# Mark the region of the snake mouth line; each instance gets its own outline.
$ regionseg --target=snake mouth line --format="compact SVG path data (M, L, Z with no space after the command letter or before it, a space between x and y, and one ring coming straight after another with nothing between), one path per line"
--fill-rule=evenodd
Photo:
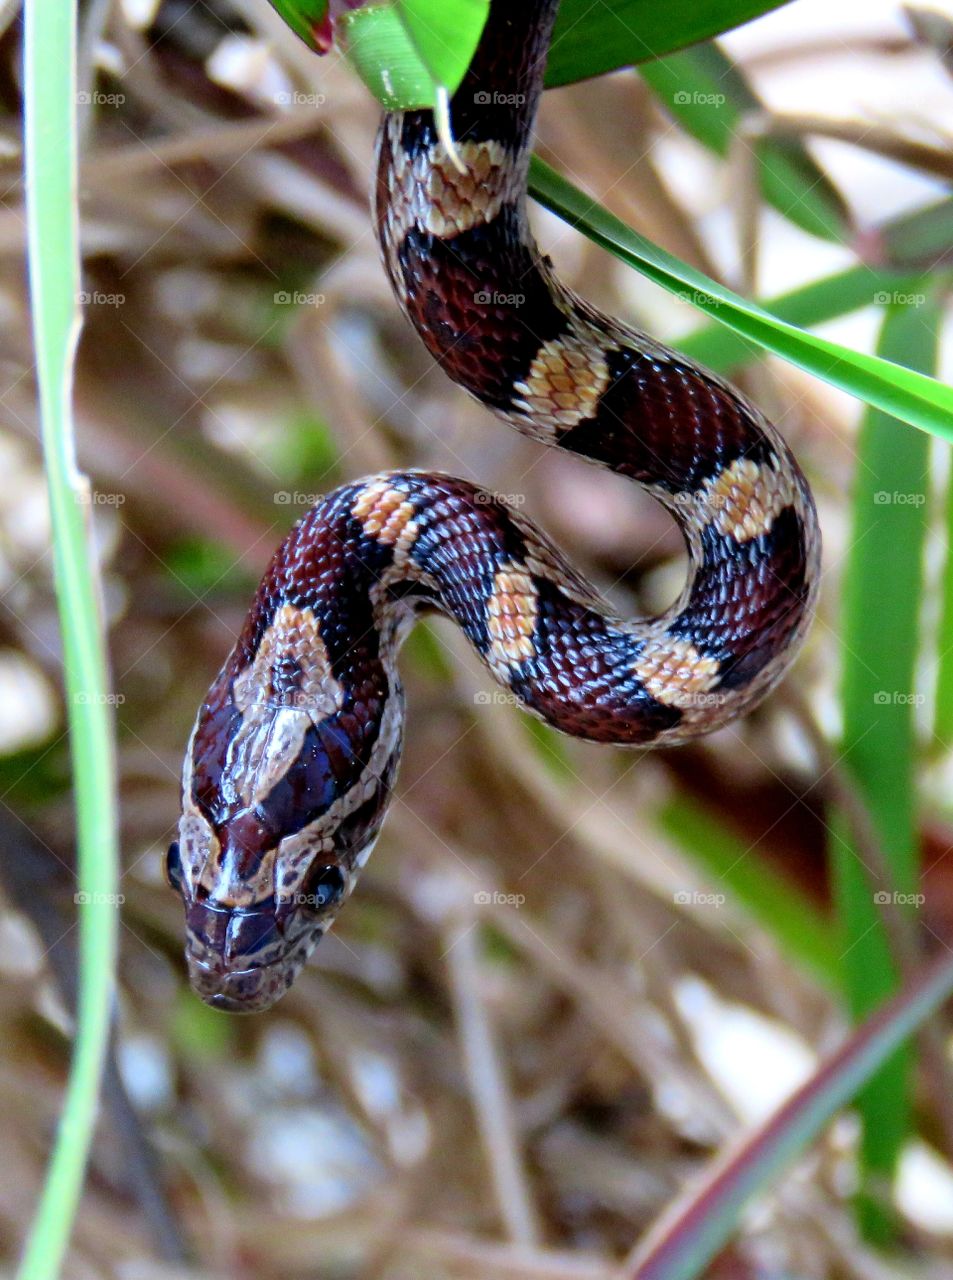
M297 969L284 960L237 969L230 969L210 964L187 950L186 955L191 985L196 994L209 1006L223 1011L235 1013L251 1013L265 1011L286 991Z

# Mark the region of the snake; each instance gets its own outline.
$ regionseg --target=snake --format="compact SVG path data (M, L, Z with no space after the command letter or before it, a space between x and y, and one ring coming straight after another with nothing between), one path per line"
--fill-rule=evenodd
M527 711L580 740L643 748L678 744L726 725L761 700L785 674L809 629L819 581L820 537L811 489L777 429L732 385L646 334L596 309L559 281L528 227L527 182L534 127L558 0L493 0L470 67L449 102L450 136L430 108L385 112L379 129L372 203L383 263L396 300L434 359L454 382L521 434L633 479L673 514L688 547L689 569L680 598L659 617L623 619L545 534L503 497L464 479L428 470L393 470L348 483L319 498L287 535L265 571L236 644L201 705L185 755L178 837L169 847L165 869L185 908L186 960L192 988L208 1005L231 1012L264 1011L285 993L353 890L379 833L394 789L403 741L404 696L397 664L399 646L419 616L437 611L456 621L494 678Z

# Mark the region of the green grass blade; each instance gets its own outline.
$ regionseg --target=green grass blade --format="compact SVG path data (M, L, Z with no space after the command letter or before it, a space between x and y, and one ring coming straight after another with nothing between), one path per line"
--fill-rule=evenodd
M894 879L882 892L913 895L916 885L917 837L915 813L915 680L929 484L929 444L924 436L898 432L894 420L878 410L869 410L858 441L849 554L845 573L842 642L843 761L868 808ZM858 1021L898 985L897 968L859 849L853 843L844 815L833 823L831 850L834 887L844 949L843 974L848 1003ZM864 1126L862 1162L869 1186L891 1177L910 1123L909 1056L905 1051L889 1063L859 1099ZM925 370L935 366L939 305L934 300L921 307L895 307L886 312L879 348L882 355ZM873 1194L862 1194L859 1205L863 1225L870 1238L889 1239L890 1221ZM909 909L892 903L889 910Z
M943 752L949 751L953 743L953 464L947 480L945 511L946 546L942 590L942 604L941 617L937 639L937 680L935 693L933 730L935 748Z
M24 31L25 135L29 262L42 437L50 501L55 577L61 627L76 806L79 918L77 1023L71 1069L53 1155L20 1270L20 1280L52 1280L59 1272L77 1207L95 1122L102 1067L109 1032L118 927L116 816L112 729L100 611L88 524L88 490L75 465L71 414L72 368L78 328L77 298L79 286L76 219L75 94L75 8L58 0L27 0Z
M639 235L534 156L531 165L530 188L539 200L593 240L671 292L687 296L703 312L782 358L901 420L947 440L953 440L953 389L928 376L879 357L857 352L793 326L720 285Z
M624 67L647 62L734 28L780 6L785 0L676 0L664 5L654 0L602 0L594 5L591 0L561 0L547 65L546 87L565 85Z
M838 1110L844 1106L953 991L953 958L946 951L920 976L853 1033L846 1043L740 1148L717 1162L702 1184L669 1214L642 1246L631 1274L633 1280L695 1280L731 1237L748 1200L767 1189L784 1168L815 1139Z
M744 118L762 112L764 108L742 73L717 45L709 42L643 65L639 71L666 111L707 148L724 157L743 128ZM792 222L813 235L841 242L850 235L850 222L846 206L834 184L797 139L755 138L750 143L758 159L760 186L767 201Z
M680 794L665 803L654 816L662 832L695 863L700 866L713 887L723 886L748 913L775 938L786 954L809 970L814 978L827 986L836 985L839 966L837 948L828 918L787 877L779 873L748 849L744 841L727 829L717 816L684 794Z
M863 265L857 265L758 304L785 322L800 327L810 327L873 305L900 305L907 302L914 306L925 297L925 280L922 272L912 273L893 270L876 270ZM678 349L716 372L728 373L761 354L760 345L735 331L716 324L707 324L671 342Z

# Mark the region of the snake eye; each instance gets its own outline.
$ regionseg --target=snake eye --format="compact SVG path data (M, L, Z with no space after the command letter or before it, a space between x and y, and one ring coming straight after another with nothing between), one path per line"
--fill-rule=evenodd
M345 888L345 879L338 866L329 865L317 867L308 873L303 883L299 900L303 901L312 911L323 911L337 904L343 896Z
M177 891L181 890L182 876L182 869L179 842L174 840L170 845L165 858L165 876L170 887Z

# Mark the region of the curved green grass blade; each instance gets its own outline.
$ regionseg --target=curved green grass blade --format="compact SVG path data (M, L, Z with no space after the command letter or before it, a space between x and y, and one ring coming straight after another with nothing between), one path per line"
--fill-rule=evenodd
M941 617L937 639L937 675L934 705L933 735L935 748L944 754L953 749L953 465L947 480L945 511L946 549L942 587L942 602Z
M745 117L759 114L765 110L743 74L716 44L706 43L646 64L639 69L644 80L650 85L665 110L706 147L724 158L740 133ZM833 183L796 138L752 138L750 145L757 156L761 188L765 198L790 221L816 236L840 242L849 237L851 227L846 205Z
M827 988L836 985L839 967L838 951L828 918L784 875L779 873L749 850L741 839L721 822L717 815L681 793L665 803L655 814L655 820L667 838L700 867L713 887L723 886L754 920L768 931L787 955L810 971L812 976Z
M734 28L778 7L785 0L672 0L664 5L655 0L572 0L561 0L547 65L546 86L551 87L572 83L624 67L647 62Z
M74 106L75 102L75 8L61 0L27 0L24 31L25 139L28 236L32 315L40 399L40 418L50 504L56 589L60 616L76 804L79 937L78 1009L73 1055L63 1109L47 1179L19 1273L21 1280L51 1280L58 1275L75 1217L95 1121L102 1069L110 1025L117 933L117 844L112 730L98 594L88 524L88 485L76 470L71 417L72 366L78 329L77 296L79 291L76 213Z
M867 412L858 442L849 551L843 589L842 759L868 809L892 874L892 884L882 886L892 911L910 910L916 899L918 841L915 811L916 708L921 699L915 685L929 485L929 442L921 435L897 432L894 420L876 409ZM844 949L843 980L851 1011L858 1021L897 987L898 972L861 850L855 844L842 814L832 823L830 847L834 889ZM887 1183L910 1128L910 1056L906 1051L890 1061L858 1100L864 1127L861 1160L867 1188ZM882 355L925 370L935 366L940 307L935 298L920 308L894 307L887 309L878 350ZM881 1243L891 1238L891 1222L879 1196L863 1189L858 1205L865 1234Z
M918 305L925 300L926 279L922 273L900 272L896 270L875 270L864 265L857 265L758 304L766 311L787 323L801 327L814 326L872 305ZM762 350L758 343L718 324L708 324L672 341L673 346L716 372L727 373L759 356Z
M953 440L953 389L930 377L879 357L857 352L792 325L732 292L648 241L534 156L531 163L530 190L541 202L593 240L671 292L678 293L714 319L765 349L905 422L947 440Z
M868 1021L740 1147L717 1161L703 1182L670 1211L641 1247L630 1274L633 1280L695 1280L735 1232L743 1209L752 1197L764 1192L785 1167L813 1142L837 1111L844 1106L953 991L953 956L945 952Z

